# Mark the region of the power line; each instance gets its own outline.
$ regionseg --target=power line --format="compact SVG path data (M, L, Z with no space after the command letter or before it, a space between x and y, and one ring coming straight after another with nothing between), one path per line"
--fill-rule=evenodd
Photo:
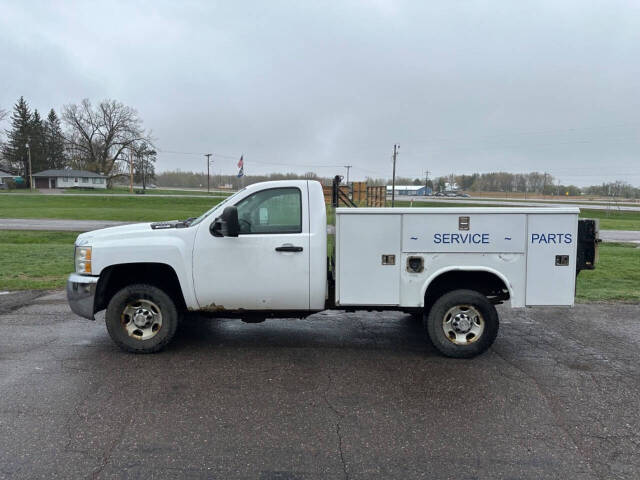
M162 153L172 154L185 155L196 155L198 156L203 155L207 155L207 153L205 152L191 152L181 151L169 150L157 149L157 152ZM236 159L240 157L236 156L233 156L216 153L213 153L214 156L219 157L231 159Z
M525 131L505 133L499 133L490 135L459 137L437 138L427 139L423 141L426 143L451 142L456 142L468 140L472 141L497 138L527 136L544 135L555 135L567 133L576 132L595 130L620 129L629 128L637 128L640 124L636 123L628 123L626 124L618 124L601 126L581 127L576 127L565 129L558 129L536 130Z
M541 148L566 145L589 144L619 143L626 142L638 142L640 139L635 137L602 138L597 140L577 140L546 143L520 143L468 144L441 146L426 147L426 151L412 151L404 154L415 155L436 154L442 154L452 150L468 150L472 149L478 151L485 151L506 148Z

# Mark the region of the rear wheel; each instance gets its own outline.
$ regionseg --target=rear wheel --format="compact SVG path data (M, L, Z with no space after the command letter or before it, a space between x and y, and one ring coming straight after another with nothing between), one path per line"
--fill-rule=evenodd
M476 291L459 289L449 292L435 301L425 321L425 326L430 339L438 351L446 356L457 358L469 358L484 352L494 343L499 327L499 319L496 309L485 296Z
M179 316L173 299L162 290L152 285L140 284L135 284L123 288L112 297L107 308L106 317L106 324L108 332L114 342L125 351L136 353L151 353L159 351L169 343L175 334Z

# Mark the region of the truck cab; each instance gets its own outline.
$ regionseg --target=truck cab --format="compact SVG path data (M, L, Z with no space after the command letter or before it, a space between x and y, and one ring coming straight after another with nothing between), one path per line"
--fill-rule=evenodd
M590 266L578 265L578 209L522 208L378 208L336 209L335 255L327 250L327 216L322 186L316 181L298 180L257 183L242 189L197 218L121 226L80 234L75 242L75 273L68 279L67 296L73 312L93 320L97 312L106 309L105 321L111 338L124 350L140 353L157 352L170 342L182 313L197 312L204 316L238 317L247 322L259 322L270 316L303 317L332 307L347 310L401 310L423 319L429 338L443 354L456 357L471 357L489 348L498 331L498 318L494 305L509 300L512 306L573 304L576 272L595 264L594 255L580 255L582 263L591 258ZM537 281L544 276L547 287Z

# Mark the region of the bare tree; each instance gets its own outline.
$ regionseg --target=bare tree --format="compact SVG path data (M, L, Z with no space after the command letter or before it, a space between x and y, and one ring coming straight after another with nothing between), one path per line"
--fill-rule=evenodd
M3 144L4 144L3 139L2 131L0 129L0 167L4 167L4 166L3 149L4 151ZM7 117L7 113L4 109L0 109L0 123Z
M79 104L66 105L63 110L62 118L68 129L66 140L70 153L72 165L103 174L108 178L109 187L114 178L125 175L128 170L128 160L129 149L133 149L136 144L143 141L151 144L151 140L142 126L142 121L135 110L115 100L104 100L95 108L87 98Z

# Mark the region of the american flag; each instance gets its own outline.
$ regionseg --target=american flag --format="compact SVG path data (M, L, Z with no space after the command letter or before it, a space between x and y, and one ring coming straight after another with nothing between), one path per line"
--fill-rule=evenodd
M242 155L237 165L239 169L239 171L237 177L239 178L243 176L244 175L243 168L244 164L243 160L243 156Z

